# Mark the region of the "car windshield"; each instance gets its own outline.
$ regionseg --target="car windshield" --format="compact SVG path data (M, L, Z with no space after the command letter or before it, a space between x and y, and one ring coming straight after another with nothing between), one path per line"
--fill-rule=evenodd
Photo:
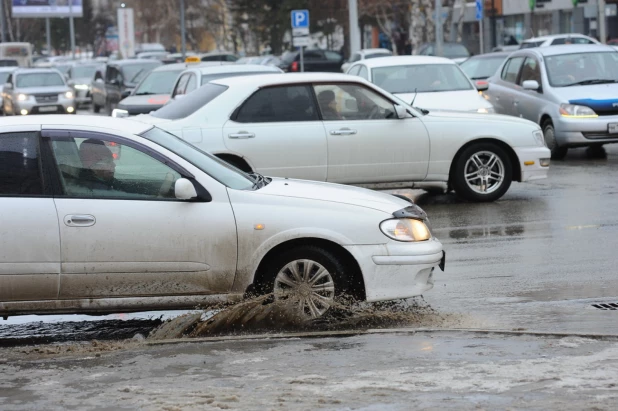
M443 53L444 57L451 58L456 58L469 57L470 53L464 45L460 44L447 44L449 43L443 45Z
M135 90L134 95L166 94L171 94L173 87L178 76L182 72L183 68L178 70L154 71L147 74L147 75L141 82Z
M460 67L468 77L474 80L481 79L485 79L492 76L507 57L506 55L494 56L479 58L471 58L460 64Z
M427 65L414 65L383 67L375 68L372 71L373 83L391 93L435 92L446 91L469 90L474 88L468 79L458 66L454 64L429 64Z
M281 59L284 63L288 63L288 64L294 61L298 53L296 52L287 51L282 55Z
M151 113L152 116L165 119L174 120L184 118L194 113L199 109L206 105L227 90L227 86L215 84L209 83L186 95L182 98L174 101L170 104L163 107Z
M377 53L367 54L365 55L365 59L369 59L383 57L387 57L392 55L391 53L383 52L379 52Z
M92 78L97 70L101 68L101 66L75 66L71 68L71 78Z
M52 67L64 74L67 74L70 69L71 69L72 65L70 64L57 64Z
M11 73L12 72L0 72L0 85L1 85L5 84L8 78Z
M65 85L64 81L61 76L57 73L33 73L29 74L19 74L16 78L16 87L19 88L37 87L56 86L63 86Z
M154 127L141 135L143 137L167 149L183 158L221 183L230 188L240 190L246 190L251 189L254 185L254 180L244 173L212 155L205 152L176 136L156 127Z
M147 64L131 64L123 67L122 70L126 83L137 83L147 74L152 70L161 64L157 64L149 63Z
M614 52L585 52L548 56L545 57L545 67L550 85L553 87L560 87L595 84L612 83L618 82L618 53Z
M269 70L265 67L264 71L240 72L233 72L212 74L202 75L201 80L201 84L205 84L211 81L220 79L225 78L231 77L248 76L252 75L273 74L277 74L281 71Z

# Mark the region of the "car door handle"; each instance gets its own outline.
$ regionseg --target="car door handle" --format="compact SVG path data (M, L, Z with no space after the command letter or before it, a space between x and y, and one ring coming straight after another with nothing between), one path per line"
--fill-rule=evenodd
M83 215L67 215L64 219L65 225L72 227L86 227L93 226L96 222L96 218L91 215Z
M345 128L343 129L335 130L331 130L330 133L332 135L353 135L358 133L356 132L358 131L346 128Z
M243 139L254 138L256 134L252 133L244 132L240 132L238 133L233 133L228 135L229 138L236 139Z

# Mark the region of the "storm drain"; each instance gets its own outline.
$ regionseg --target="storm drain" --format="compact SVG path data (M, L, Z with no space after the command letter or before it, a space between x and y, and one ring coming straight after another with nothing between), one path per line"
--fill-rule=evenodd
M618 303L606 303L602 304L592 304L593 307L603 310L618 310Z

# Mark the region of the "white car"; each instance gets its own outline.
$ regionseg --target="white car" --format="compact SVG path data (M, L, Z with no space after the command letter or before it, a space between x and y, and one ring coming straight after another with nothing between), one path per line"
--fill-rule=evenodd
M276 299L291 298L303 316L320 317L331 305L336 296L346 294L372 302L418 296L432 288L435 267L444 268L445 255L441 243L432 235L424 212L408 200L366 189L322 183L248 175L160 129L137 121L104 117L76 116L34 116L26 118L6 118L0 127L0 316L58 313L99 313L159 309L188 308L241 299L246 292L273 293Z
M440 57L422 56L394 56L391 57L359 62L350 67L347 74L360 76L402 99L413 106L429 110L452 110L471 111L481 113L495 113L493 105L480 95L479 91L487 90L488 82L477 83L476 87L462 70L457 63L450 59Z
M540 127L532 122L507 116L460 112L429 112L413 108L398 98L359 77L328 73L299 73L262 75L214 80L183 98L147 115L137 116L133 119L154 124L227 161L245 171L257 171L265 175L352 184L366 184L404 182L447 182L460 196L475 201L492 201L500 198L514 181L521 182L545 178L548 172L550 153L546 147Z
M567 33L565 34L559 34L536 37L524 40L520 45L520 49L539 47L546 47L555 45L576 44L602 44L594 38L580 34L575 34Z
M373 48L371 49L363 49L356 52L351 55L350 59L341 66L341 72L345 73L351 65L359 61L376 58L388 57L393 55L392 51L382 48Z

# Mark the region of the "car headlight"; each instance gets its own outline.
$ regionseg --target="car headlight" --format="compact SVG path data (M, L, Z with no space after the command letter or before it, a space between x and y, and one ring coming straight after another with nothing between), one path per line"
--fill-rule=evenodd
M483 108L479 108L477 111L478 113L491 114L495 113L495 109L492 107L487 107L489 108L484 107Z
M64 94L64 96L68 99L72 99L74 96L73 92L69 91Z
M384 221L380 224L380 230L388 237L394 240L399 241L406 242L425 241L431 238L430 230L424 222L420 220L407 218L403 218L401 219L392 219Z
M534 138L539 146L547 147L546 146L546 144L542 130L537 130L532 133Z
M28 100L28 98L29 96L25 94L19 94L18 97L18 101L24 101Z
M74 88L78 90L88 90L89 88L89 86L84 84L78 84L74 85Z
M595 118L599 116L589 107L579 105L565 104L561 104L559 109L561 116L565 117L578 118Z
M129 113L127 110L121 109L114 109L112 112L112 117L120 118L124 118L129 117Z

